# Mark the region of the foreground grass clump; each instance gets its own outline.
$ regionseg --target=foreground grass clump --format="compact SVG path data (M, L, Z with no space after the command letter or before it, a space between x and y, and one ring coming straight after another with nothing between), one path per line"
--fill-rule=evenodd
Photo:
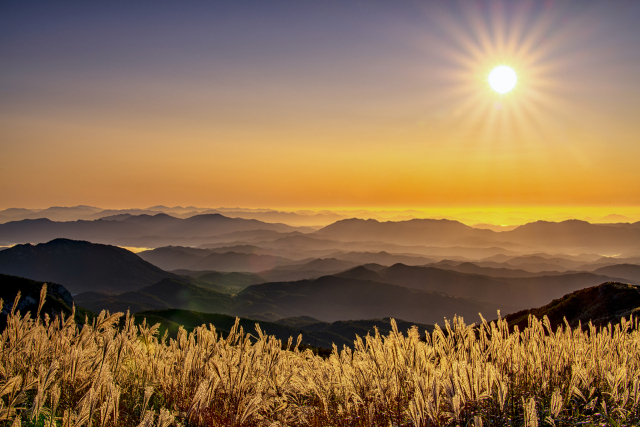
M358 339L353 349L334 350L330 357L322 358L289 343L283 347L279 341L258 331L251 337L236 325L225 339L210 325L188 334L182 329L175 340L157 337L157 326L138 325L127 315L122 328L117 326L122 314L101 313L98 318L80 328L73 318L42 319L12 312L0 337L0 426L335 426L515 426L634 425L640 421L640 334L637 323L625 321L614 327L584 330L561 327L553 332L548 322L531 318L526 330L510 332L504 319L471 327L458 318L428 335L423 343L416 328L403 335L395 329L387 336L376 335Z

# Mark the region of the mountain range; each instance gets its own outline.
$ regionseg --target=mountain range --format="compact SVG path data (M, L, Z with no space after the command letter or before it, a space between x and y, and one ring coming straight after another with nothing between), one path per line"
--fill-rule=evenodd
M638 249L640 245L640 222L629 224L592 224L585 221L571 220L560 222L539 221L523 225L509 231L497 232L486 229L477 229L452 220L417 219L395 222L391 221L381 222L376 220L348 219L336 222L313 233L323 237L338 240L365 241L381 241L403 245L468 246L499 246L509 243L531 248L552 248L556 250L568 250L597 251L618 253L622 250Z
M474 228L455 221L443 219L415 219L404 221L380 221L373 219L342 219L318 230L308 227L294 227L286 224L265 222L252 219L232 218L216 213L195 215L184 219L161 213L153 215L143 214L139 215L121 214L94 220L58 222L47 219L28 219L0 224L0 243L10 244L43 242L60 237L127 246L155 248L168 245L191 246L208 245L208 249L219 243L247 244L280 252L274 255L291 258L301 251L339 251L378 252L383 251L416 255L440 255L445 257L453 255L476 259L500 254L513 256L544 251L580 252L617 254L640 252L640 223L594 224L577 220L556 222L539 221L522 225L512 230L497 232L492 230Z
M177 309L163 309L159 310L142 311L134 314L135 323L160 324L160 336L166 331L174 339L180 327L192 332L195 327L211 324L225 337L237 321L247 334L256 335L256 324L265 333L274 336L285 343L292 337L294 346L298 335L302 335L302 344L330 349L334 343L339 349L344 345L351 348L357 336L364 337L368 334L374 334L376 329L382 334L386 334L392 330L390 319L349 320L330 323L309 317L285 318L275 322L256 319L242 318L216 313L205 313L193 310ZM0 298L3 302L0 312L0 334L6 325L7 315L11 312L16 295L21 294L16 309L22 316L30 312L33 319L38 309L42 288L45 283L17 277L0 274ZM67 319L72 313L75 305L75 320L77 324L84 324L85 315L90 319L95 318L96 313L78 305L80 301L74 299L65 287L47 282L45 300L40 313L41 317L48 316L50 321L63 314ZM434 330L432 325L409 322L398 319L396 323L400 332L416 326L420 333ZM123 312L114 305L112 312Z
M282 232L300 231L311 232L311 228L289 226L284 224L275 224L252 220L225 217L219 214L198 215L183 219L164 214L146 215L127 216L109 219L105 218L89 221L83 220L64 222L58 222L45 219L28 219L0 224L0 241L8 244L25 243L39 243L62 237L70 239L82 240L123 246L154 247L173 244L187 244L193 246L210 241L213 236L236 231L257 230L264 230Z
M391 266L369 263L363 265L333 258L292 261L258 273L224 272L207 269L198 272L190 269L167 272L151 264L132 252L117 247L67 239L56 239L48 243L36 245L19 245L0 252L0 273L22 276L34 280L64 284L88 308L97 311L102 309L142 311L146 310L176 308L254 317L271 320L308 315L323 321L333 321L354 318L398 317L425 323L435 323L455 314L476 318L480 311L490 319L499 308L503 312L511 312L542 305L569 292L611 281L625 281L637 285L639 266L622 264L603 267L592 272L582 271L533 273L510 265L511 269L482 267L476 264L446 261L420 266L410 266L398 263ZM196 256L201 261L213 256L231 259L241 256L270 258L266 255L209 252L210 249L186 248L163 248L148 252L174 257L175 253L185 257ZM256 271L265 266L256 261Z

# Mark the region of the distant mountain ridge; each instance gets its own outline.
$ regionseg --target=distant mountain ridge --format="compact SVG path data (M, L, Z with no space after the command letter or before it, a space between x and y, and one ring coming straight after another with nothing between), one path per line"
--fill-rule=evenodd
M103 218L108 218L114 220L122 220L129 216L142 215L152 215L163 213L182 218L188 218L196 215L209 214L221 214L227 217L234 218L252 219L274 223L284 223L296 226L321 226L329 224L337 220L346 218L346 216L332 212L287 212L270 209L260 209L200 208L192 206L186 207L170 207L159 205L141 209L134 208L130 209L104 209L96 207L79 205L72 207L53 207L42 209L11 208L0 211L0 222L17 221L25 219L35 219L44 218L54 221L66 221L93 220Z
M407 221L392 221L380 222L376 220L347 219L339 221L317 231L312 234L338 240L382 241L390 243L406 245L438 245L445 246L458 245L465 246L515 244L537 248L552 248L566 250L612 251L616 253L640 248L640 222L629 224L592 224L585 221L573 220L558 222L539 221L523 225L509 231L497 232L486 229L476 229L452 220L415 219Z
M0 242L11 243L41 243L57 238L64 238L125 246L154 247L172 244L187 244L191 246L206 243L214 236L237 231L264 230L281 232L302 231L309 232L313 229L237 218L229 218L219 214L196 215L186 219L177 218L163 213L153 215L143 215L129 216L123 219L99 219L90 221L84 220L65 222L57 222L46 219L28 219L0 224Z
M317 231L313 234L339 240L379 241L407 245L452 245L462 238L474 237L491 239L497 233L490 230L472 228L457 221L442 219L414 219L406 221L390 221L382 222L372 219L365 220L361 219L347 219L336 222Z

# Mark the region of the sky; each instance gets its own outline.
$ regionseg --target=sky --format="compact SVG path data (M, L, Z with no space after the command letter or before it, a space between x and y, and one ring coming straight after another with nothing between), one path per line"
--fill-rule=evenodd
M639 212L640 193L640 1L329 1L45 2L8 0L0 3L0 208L88 205L116 208L174 205L294 208L530 209ZM490 89L486 77L497 65L510 65L519 77L515 89L503 96Z

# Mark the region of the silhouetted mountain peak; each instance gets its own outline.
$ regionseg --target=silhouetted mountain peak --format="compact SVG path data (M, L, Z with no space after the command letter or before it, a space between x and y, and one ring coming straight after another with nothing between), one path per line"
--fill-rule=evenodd
M396 263L386 269L385 271L407 271L416 270L417 268L421 268L423 267L409 266L408 265L401 263Z
M232 219L230 218L218 213L209 213L207 214L201 214L192 216L186 219L187 221L191 222L202 221L217 220Z
M376 272L367 268L364 266L358 266L353 268L337 274L335 274L336 277L347 278L359 280L365 280L385 282L382 276Z

